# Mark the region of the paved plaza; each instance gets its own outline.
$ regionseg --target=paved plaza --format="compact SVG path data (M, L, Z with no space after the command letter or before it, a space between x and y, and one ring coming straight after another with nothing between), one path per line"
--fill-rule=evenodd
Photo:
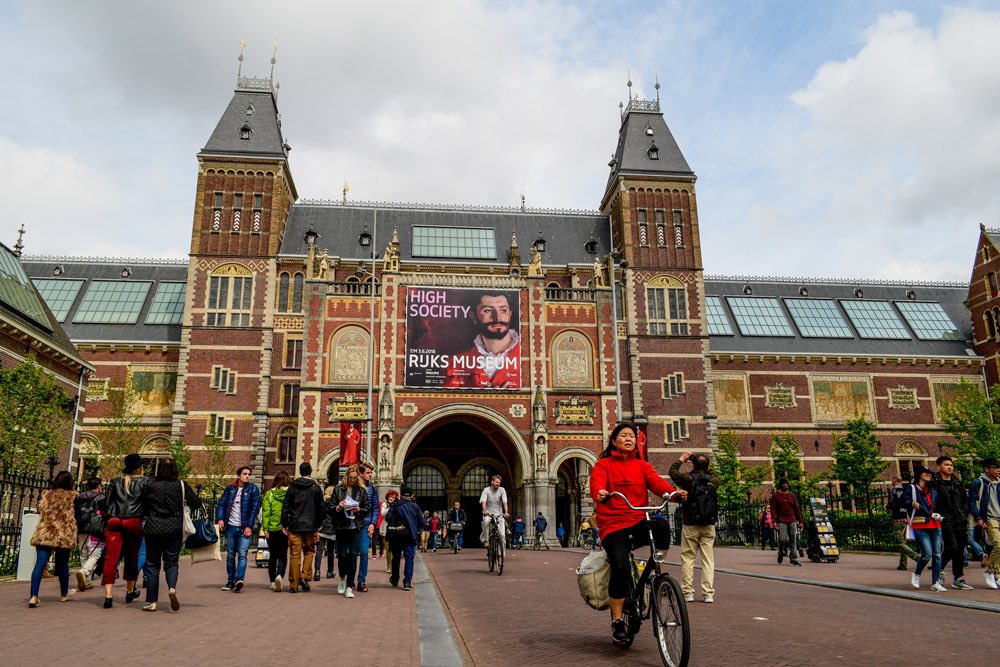
M117 587L114 609L101 609L102 595L96 588L59 604L55 580L44 580L39 609L27 609L27 582L0 583L4 664L17 665L73 661L77 664L160 664L246 662L265 665L307 665L324 658L334 665L553 665L608 664L626 659L630 665L660 665L648 624L626 655L609 643L609 613L590 610L579 597L573 571L584 554L581 550L509 551L503 576L488 573L483 550L421 554L412 593L389 587L383 561L372 561L368 592L351 601L336 595L336 580L322 579L310 593L270 593L264 569L249 568L247 588L240 594L223 592L224 563L182 565L180 583L181 613L141 611L141 601L124 605L124 586ZM954 664L991 655L1000 611L1000 592L983 589L980 568L975 564L966 575L977 591L937 593L909 588L908 573L895 570L895 556L847 554L837 564L776 565L772 551L719 548L717 552L716 603L689 603L693 638L692 665L906 665L921 663Z

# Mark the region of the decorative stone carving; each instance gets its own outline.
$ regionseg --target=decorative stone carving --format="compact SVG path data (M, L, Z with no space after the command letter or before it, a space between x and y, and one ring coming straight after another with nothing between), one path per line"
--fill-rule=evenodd
M97 401L103 401L107 400L108 393L110 385L110 378L92 378L88 381L86 402Z
M378 466L381 471L389 471L391 467L391 441L389 435L384 435L380 437L379 446L379 451Z
M593 285L594 288L603 288L608 287L607 275L605 265L597 258L595 258L593 272L594 270Z
M911 457L919 457L924 458L927 456L927 452L916 441L906 440L898 443L896 450L896 456Z
M328 421L332 423L343 421L354 421L365 420L367 417L367 405L365 400L355 400L354 394L348 393L342 398L330 398L325 410L328 417Z
M325 248L320 254L318 260L318 267L316 271L315 278L319 280L329 280L330 264L328 251Z
M533 416L532 422L534 431L544 432L547 430L547 408L545 396L540 385L535 388L535 396L532 408Z
M379 423L378 428L381 430L393 430L394 416L393 399L387 382L382 389L379 405Z
M331 384L351 385L368 384L368 369L369 347L368 332L357 326L346 326L338 330L331 343L331 356L330 380Z
M797 406L795 392L793 387L786 387L780 384L773 386L768 386L764 387L765 397L765 406L771 408L776 408L780 409L793 408Z
M511 245L509 251L509 255L508 259L510 276L520 276L522 269L522 267L520 255L516 237L516 233L512 233Z
M919 408L916 389L905 387L900 385L895 388L888 389L888 405L890 409L910 410Z
M565 400L557 401L556 418L557 425L593 425L596 412L593 401L581 401L578 396L571 396L570 400Z
M547 442L545 436L538 436L535 442L535 463L536 471L542 471L547 470Z
M526 413L526 407L522 404L513 404L509 410L509 414L514 418L520 418L524 417Z
M403 403L400 410L402 415L406 417L412 417L416 415L418 411L416 404L407 402L408 403Z
M568 387L589 388L593 387L593 351L590 342L581 334L575 331L568 331L558 335L552 345L553 387Z
M394 227L391 242L387 246L383 258L383 271L394 272L399 272L400 268L400 256L398 234L398 229Z
M541 255L540 251L536 247L532 246L529 251L529 263L527 275L530 277L544 277L542 266Z

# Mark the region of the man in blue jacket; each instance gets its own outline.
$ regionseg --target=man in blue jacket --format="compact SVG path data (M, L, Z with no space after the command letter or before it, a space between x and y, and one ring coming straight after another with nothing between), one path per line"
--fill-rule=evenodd
M400 498L391 504L386 512L387 536L391 557L391 567L390 584L397 588L399 581L399 566L401 553L405 559L403 578L403 588L407 591L411 590L415 551L418 536L424 522L422 511L412 497L413 493L411 488L405 484L400 487Z
M250 482L251 467L243 466L238 469L236 480L225 489L216 506L216 518L220 530L225 532L227 551L227 581L221 590L239 592L243 589L247 560L247 554L250 544L253 525L258 515L261 505L261 495L258 487Z
M381 511L378 488L371 482L373 467L369 462L365 462L360 465L361 478L368 493L370 511L363 521L361 529L359 550L360 554L357 585L358 592L368 592L366 584L371 543L375 531L378 527Z
M983 459L984 474L972 482L969 492L969 509L978 526L993 545L984 577L987 587L996 591L1000 586L998 575L1000 571L1000 490L997 485L1000 481L1000 464L995 457Z

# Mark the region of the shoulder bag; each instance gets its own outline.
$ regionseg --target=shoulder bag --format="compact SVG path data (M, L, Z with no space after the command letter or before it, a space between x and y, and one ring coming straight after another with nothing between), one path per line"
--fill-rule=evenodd
M185 483L181 480L180 485L182 505L182 542L186 542L189 537L195 534L196 530L191 513L191 509L186 502Z

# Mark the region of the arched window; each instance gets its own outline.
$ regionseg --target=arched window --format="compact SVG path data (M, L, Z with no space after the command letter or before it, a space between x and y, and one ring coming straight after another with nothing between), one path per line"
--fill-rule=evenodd
M335 333L331 340L329 355L329 380L330 384L350 385L367 384L368 380L369 346L369 336L366 330L357 326L344 326Z
M295 273L293 282L292 305L292 311L298 313L303 311L303 291L304 275L301 273Z
M206 325L212 327L249 327L252 307L253 275L249 268L239 264L231 263L216 268L210 276L206 320Z
M279 432L277 439L276 461L280 463L294 462L296 458L297 448L297 437L295 427L286 427Z
M421 464L413 467L405 477L405 483L411 487L417 496L418 500L422 497L428 498L431 497L444 496L446 486L444 477L438 469L429 465Z
M278 312L288 312L288 306L289 274L284 272L279 275L278 300Z
M465 475L462 482L462 494L465 496L474 496L479 497L485 487L489 485L492 476L499 473L490 466L484 465L476 465L468 470Z
M984 315L984 319L987 327L987 333L989 338L991 339L995 338L996 334L996 329L994 320L993 315L991 311L986 311Z
M998 296L998 286L997 277L995 272L988 272L988 281L990 292L991 299Z
M685 285L672 276L656 276L647 283L646 290L646 298L648 329L650 335L688 336L689 330L687 300L687 291Z
M593 367L593 349L589 340L582 333L575 331L568 331L558 334L554 339L552 345L551 359L552 369L552 387L592 388L594 384Z
M901 440L897 445L895 452L900 476L907 476L912 479L916 469L927 464L927 453L923 446L913 440Z

